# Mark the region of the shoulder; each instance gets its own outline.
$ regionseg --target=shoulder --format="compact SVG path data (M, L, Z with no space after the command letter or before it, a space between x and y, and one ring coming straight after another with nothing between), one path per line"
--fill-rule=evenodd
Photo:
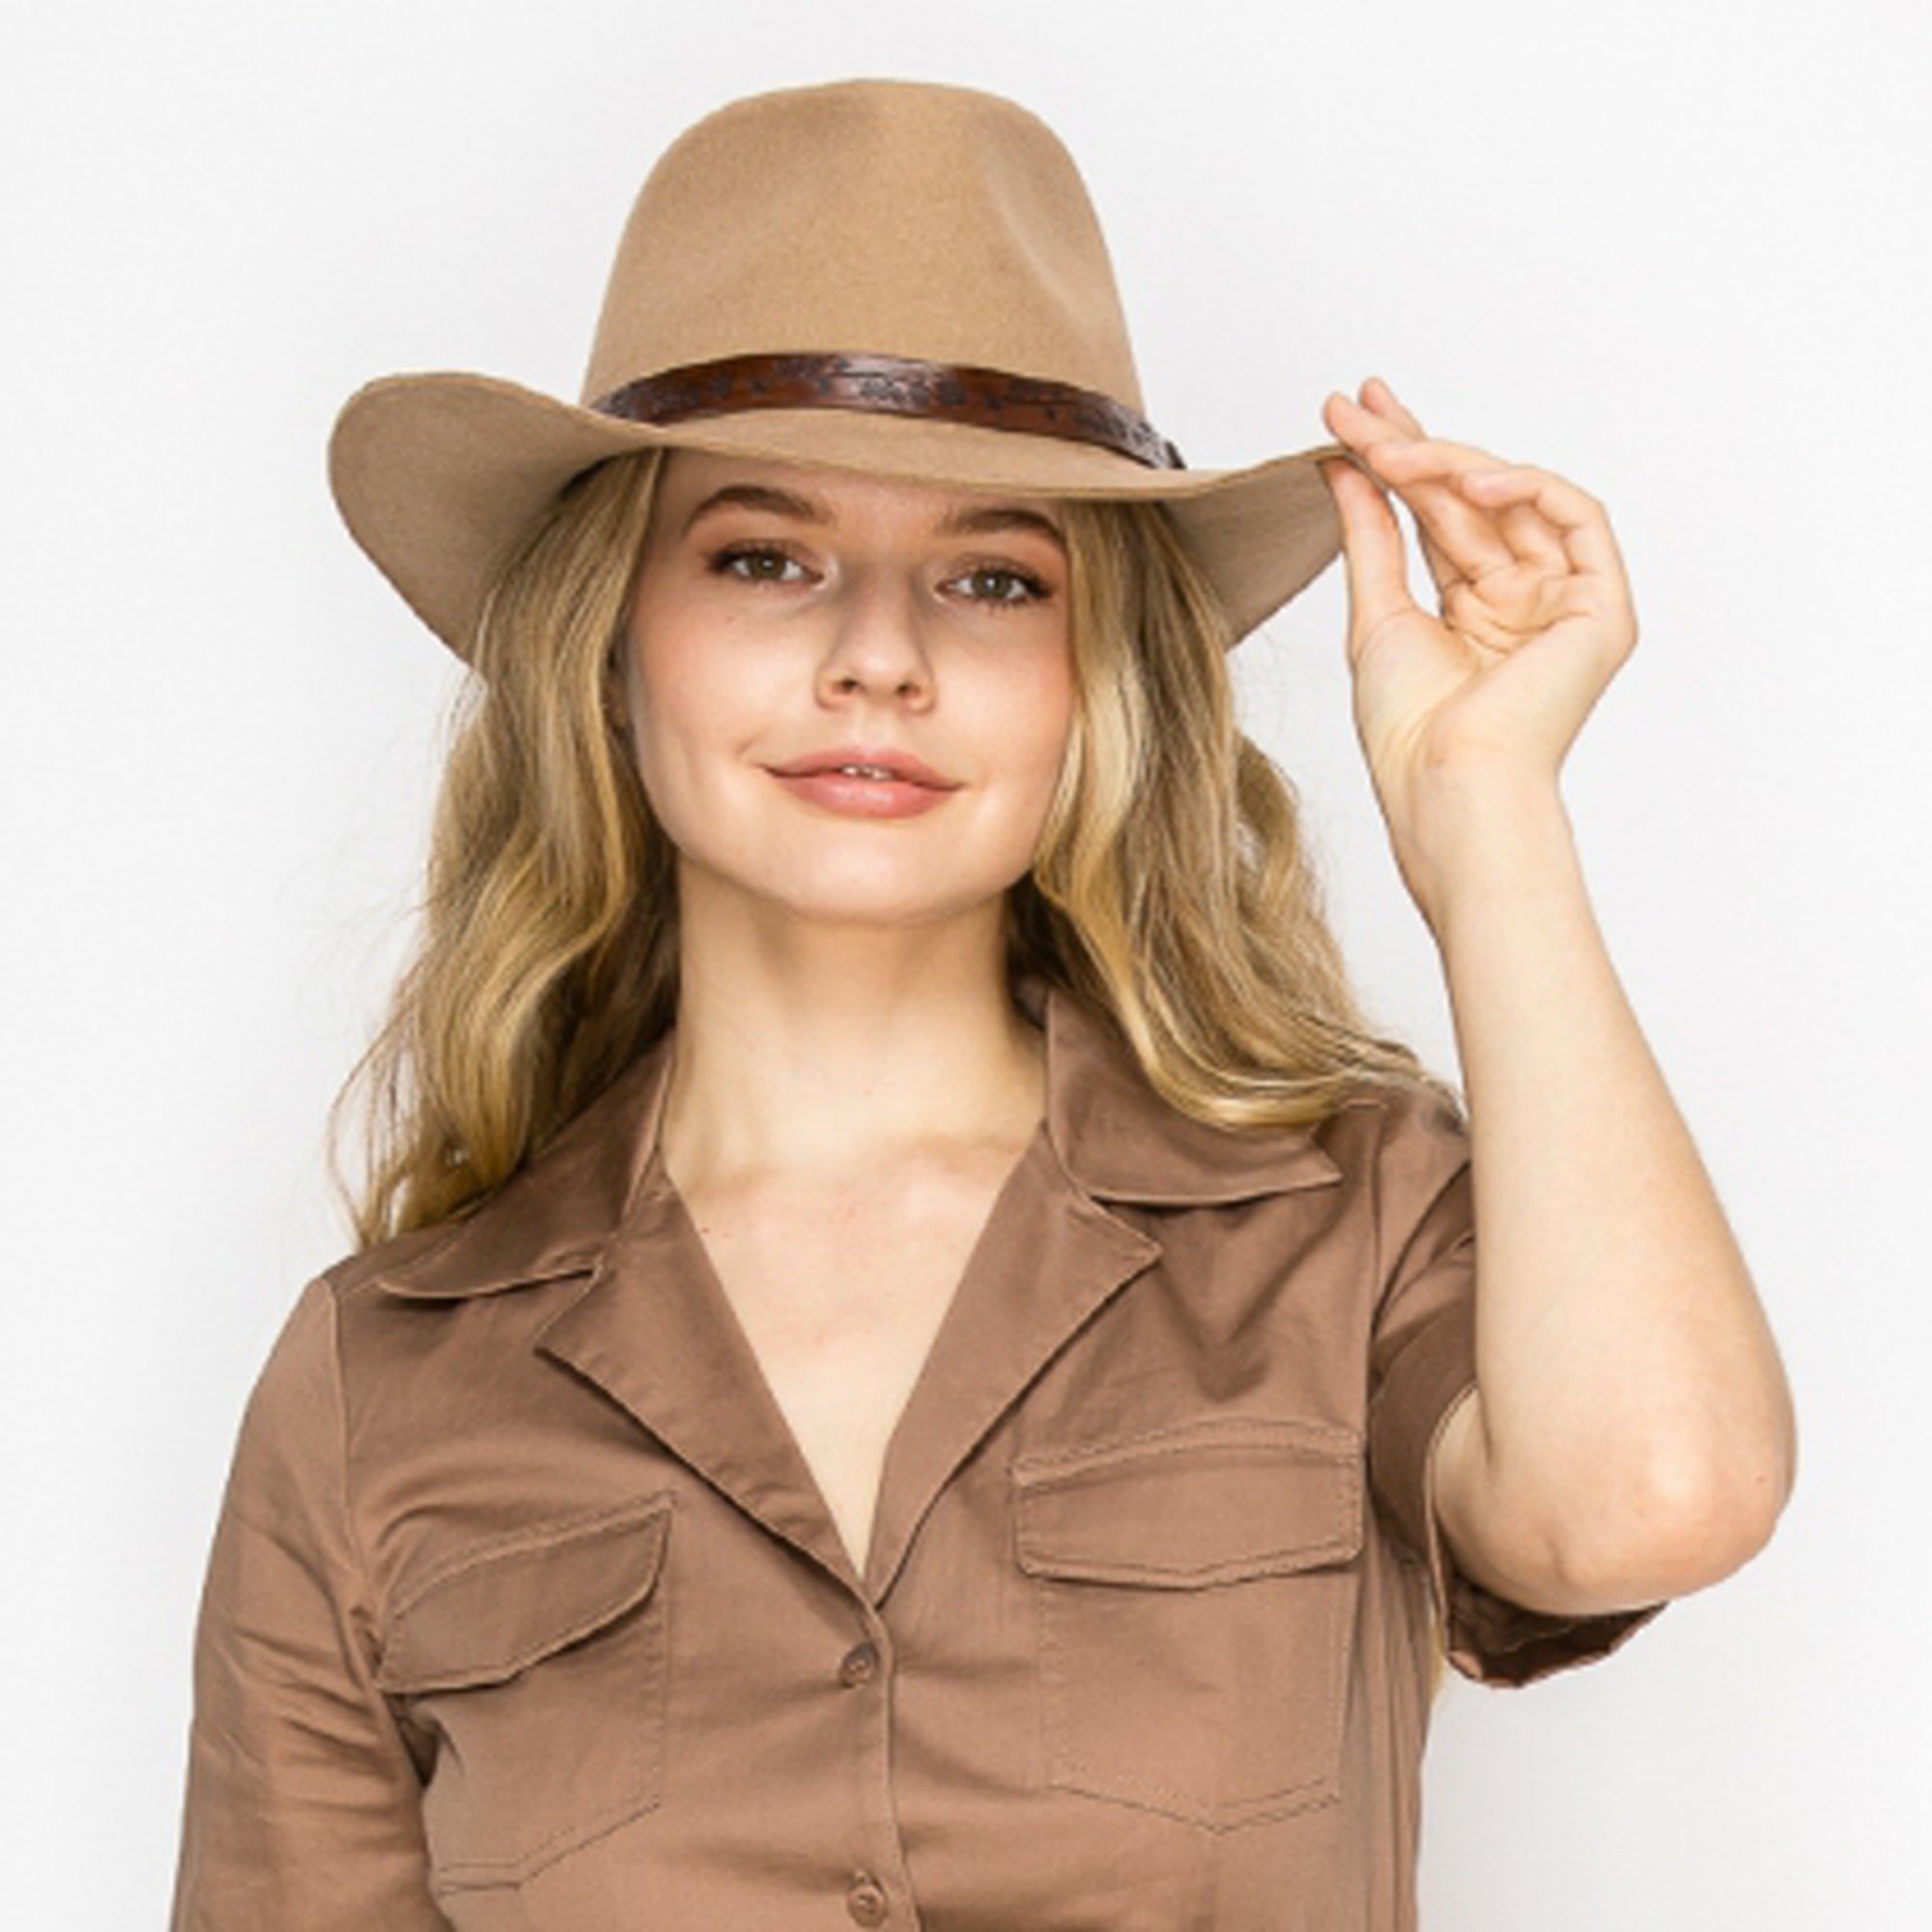
M403 1280L463 1237L491 1208L490 1202L469 1211L381 1240L338 1259L319 1274L313 1286L331 1296L339 1308L371 1294L392 1276Z
M1347 1172L1374 1178L1382 1188L1406 1192L1421 1187L1436 1188L1469 1160L1470 1145L1467 1115L1458 1100L1435 1087L1414 1081L1359 1081L1351 1085L1332 1109L1310 1129L1317 1143Z

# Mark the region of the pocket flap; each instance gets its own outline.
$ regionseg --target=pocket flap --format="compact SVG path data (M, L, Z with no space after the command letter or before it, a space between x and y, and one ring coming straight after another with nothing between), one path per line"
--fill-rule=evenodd
M533 1526L459 1552L411 1591L395 1607L376 1681L385 1690L408 1694L498 1682L607 1624L646 1597L659 1577L668 1536L672 1499L668 1491L609 1510Z
M1017 1560L1029 1574L1096 1580L1189 1587L1350 1560L1360 1551L1363 1535L1362 1435L1346 1426L1259 1418L1217 1418L1120 1441L1021 1455L1011 1465Z

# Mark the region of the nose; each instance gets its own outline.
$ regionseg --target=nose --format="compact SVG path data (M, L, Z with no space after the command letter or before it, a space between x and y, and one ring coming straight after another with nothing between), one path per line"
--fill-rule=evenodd
M884 692L924 694L930 690L931 670L917 587L907 580L884 569L856 572L836 603L831 638L821 663L819 676L821 695L835 695L858 687Z

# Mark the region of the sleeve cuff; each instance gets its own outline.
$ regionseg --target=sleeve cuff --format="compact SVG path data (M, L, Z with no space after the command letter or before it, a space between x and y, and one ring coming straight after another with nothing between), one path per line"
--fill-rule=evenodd
M1473 1311L1465 1302L1418 1332L1391 1364L1372 1439L1378 1498L1407 1553L1423 1562L1449 1662L1464 1677L1483 1684L1518 1687L1608 1655L1663 1609L1667 1601L1606 1613L1577 1616L1530 1609L1499 1597L1465 1576L1457 1565L1433 1508L1435 1457L1445 1426L1457 1406L1475 1392Z

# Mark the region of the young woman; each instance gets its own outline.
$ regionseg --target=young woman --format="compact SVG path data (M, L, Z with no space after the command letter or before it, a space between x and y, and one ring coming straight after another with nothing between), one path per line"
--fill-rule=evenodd
M298 1296L244 1412L201 1607L176 1932L759 1926L1376 1928L1413 1926L1420 1757L1444 1655L1472 1680L1516 1686L1594 1659L1764 1545L1793 1480L1790 1397L1753 1287L1594 928L1556 786L1561 758L1636 632L1604 508L1562 477L1430 436L1383 383L1324 404L1331 442L1237 472L1194 471L1146 420L1101 235L1069 156L1031 114L969 90L870 80L739 100L681 136L646 181L619 249L580 404L472 375L391 377L352 398L331 445L336 495L357 539L474 675L437 815L420 950L367 1062L372 1129L352 1253ZM1346 549L1355 720L1402 874L1442 952L1469 1100L1365 1022L1323 918L1290 783L1236 726L1225 653ZM1440 612L1410 598L1391 496L1415 515Z

